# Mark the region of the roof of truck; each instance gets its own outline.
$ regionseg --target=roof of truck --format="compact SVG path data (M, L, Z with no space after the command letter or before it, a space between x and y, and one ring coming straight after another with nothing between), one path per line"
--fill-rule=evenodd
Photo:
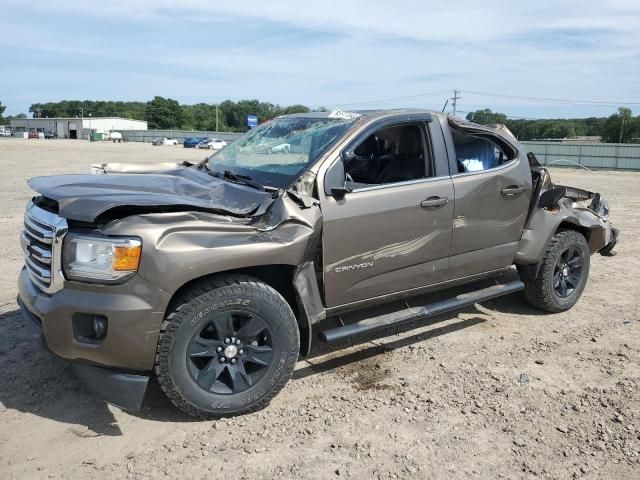
M404 108L402 109L386 109L364 110L344 110L338 109L322 111L316 111L284 115L280 117L293 118L317 118L356 119L364 117L368 118L377 117L381 117L393 115L414 114L424 113L436 116L437 115L443 115L442 113L431 110L410 108Z

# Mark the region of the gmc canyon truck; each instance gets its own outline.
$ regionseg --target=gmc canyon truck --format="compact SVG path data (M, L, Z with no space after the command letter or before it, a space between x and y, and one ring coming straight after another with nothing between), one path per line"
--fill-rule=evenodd
M308 354L314 341L349 345L369 336L418 324L421 319L521 290L529 303L547 312L562 312L576 304L587 282L591 254L612 255L619 233L610 223L608 203L598 194L552 183L549 172L521 147L505 126L481 127L430 110L319 112L281 116L254 129L201 163L93 165L92 174L39 177L28 182L37 195L27 205L21 242L26 263L20 274L18 301L26 319L52 353L73 363L80 378L107 401L126 409L139 409L151 374L155 374L164 392L181 411L203 418L237 414L262 409L291 378L297 358Z

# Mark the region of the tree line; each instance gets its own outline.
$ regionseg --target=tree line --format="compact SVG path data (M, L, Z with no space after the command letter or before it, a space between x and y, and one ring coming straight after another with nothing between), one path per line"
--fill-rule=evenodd
M570 138L578 136L599 136L602 142L609 143L640 143L640 116L634 116L629 108L622 107L614 114L608 117L598 117L567 119L517 119L509 118L506 114L495 112L489 109L476 110L467 114L467 120L480 124L505 124L517 138L522 141L533 140Z
M31 105L29 111L34 118L38 117L115 116L134 119L147 120L150 129L173 129L242 132L247 130L246 119L249 114L257 115L260 123L284 114L309 112L310 108L300 104L284 106L257 100L241 100L237 102L226 100L218 104L199 103L192 105L182 105L174 99L157 96L147 102L133 101L129 102L119 101L65 100L58 102L35 103ZM599 136L604 143L640 143L640 116L634 116L629 108L619 108L616 113L608 117L599 117L564 119L522 119L510 118L504 113L494 112L490 109L483 109L468 113L466 119L481 124L504 124L521 140L559 139L580 136ZM1 116L6 108L0 101L0 124L8 123L8 119ZM15 117L27 117L24 113Z
M155 96L152 100L145 102L134 101L128 102L120 101L64 100L59 102L33 103L28 111L35 117L78 117L83 116L104 117L114 116L142 120L146 120L150 129L173 129L242 132L247 130L247 115L257 115L260 123L284 114L310 112L309 108L303 105L282 106L268 102L261 102L257 100L241 100L237 102L226 100L218 104L199 103L192 105L182 105L174 99Z

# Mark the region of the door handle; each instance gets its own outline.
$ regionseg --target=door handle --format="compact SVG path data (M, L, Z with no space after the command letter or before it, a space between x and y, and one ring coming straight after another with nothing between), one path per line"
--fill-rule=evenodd
M502 195L510 197L518 196L519 195L525 191L525 187L514 185L501 189L503 190L501 190Z
M424 208L436 208L441 207L447 204L449 200L448 197L443 197L433 196L435 197L430 197L424 200L419 205Z

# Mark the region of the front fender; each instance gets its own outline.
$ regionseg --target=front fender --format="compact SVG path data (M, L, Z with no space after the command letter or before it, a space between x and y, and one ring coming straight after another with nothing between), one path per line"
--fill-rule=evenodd
M256 222L202 212L155 213L131 216L111 223L102 231L111 235L135 235L141 238L143 243L139 272L140 276L172 296L182 286L193 280L217 273L233 270L270 265L300 266L306 261L313 260L311 246L321 228L321 214L318 206L302 209L282 197L274 203L283 203L272 208Z

